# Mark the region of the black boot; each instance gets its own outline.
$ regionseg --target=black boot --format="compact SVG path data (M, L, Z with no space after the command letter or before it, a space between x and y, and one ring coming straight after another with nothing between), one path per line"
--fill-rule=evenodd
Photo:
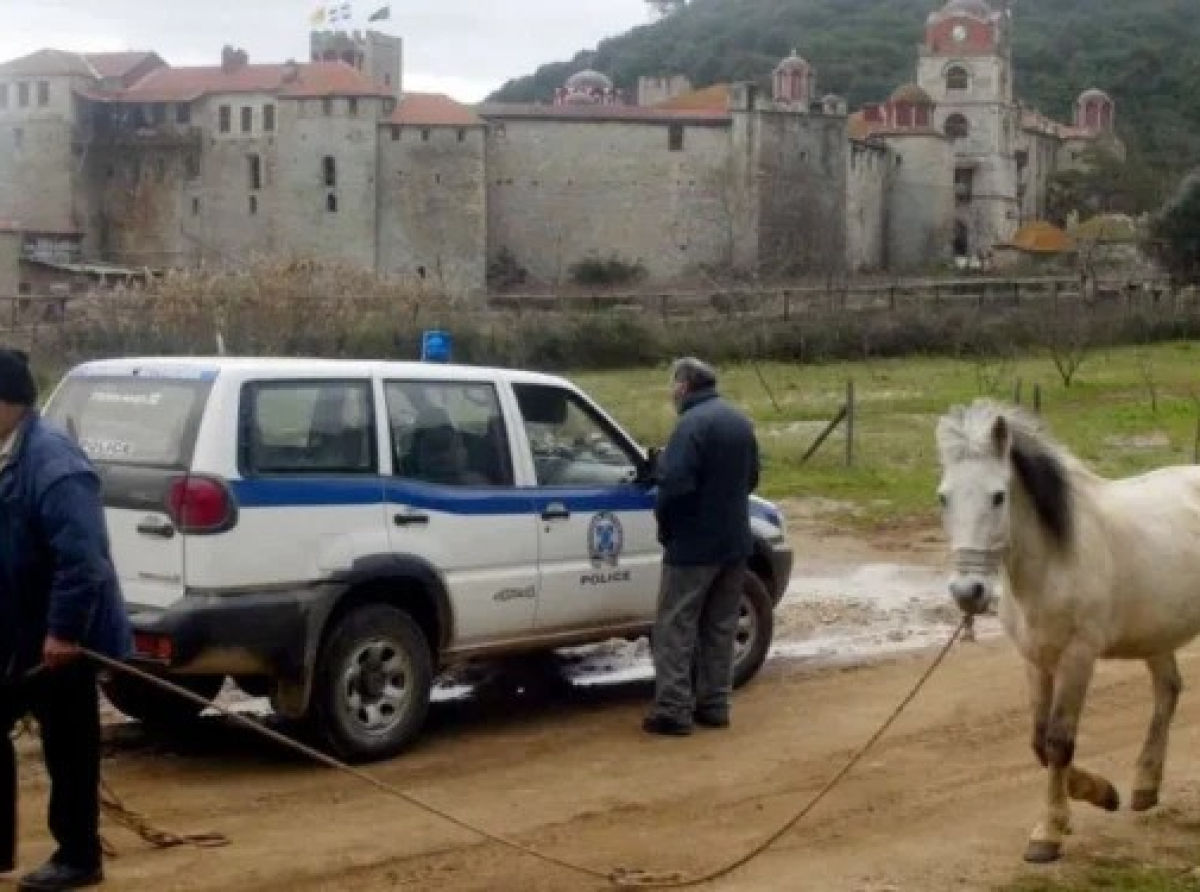
M18 888L21 892L55 892L88 887L98 885L103 882L103 873L101 867L87 868L74 867L51 860L36 870L21 878Z

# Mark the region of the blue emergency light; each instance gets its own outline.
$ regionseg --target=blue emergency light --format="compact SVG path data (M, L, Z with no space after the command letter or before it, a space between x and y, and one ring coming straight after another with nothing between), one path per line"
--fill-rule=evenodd
M452 350L452 337L447 331L424 331L422 341L422 354L421 358L423 362L444 363L450 362Z

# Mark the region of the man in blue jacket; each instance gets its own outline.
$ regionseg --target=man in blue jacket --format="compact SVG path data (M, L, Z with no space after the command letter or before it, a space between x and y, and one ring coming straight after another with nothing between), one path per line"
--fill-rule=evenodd
M751 421L717 394L717 375L708 365L692 357L676 361L672 371L673 400L681 417L659 461L656 513L660 541L664 547L664 568L652 648L656 677L654 704L642 727L653 734L687 735L695 723L717 728L729 726L735 636L746 563L752 552L749 499L759 482L760 462L757 442Z
M109 546L99 478L83 452L66 435L44 424L36 410L37 390L24 353L0 349L0 725L5 751L0 754L0 871L12 870L16 863L17 768L15 751L8 733L25 714L33 714L40 728L44 759L51 783L47 823L59 847L48 862L20 880L20 890L65 890L100 884L103 879L99 824L100 723L95 667L80 653L81 646L120 660L131 652L131 632Z

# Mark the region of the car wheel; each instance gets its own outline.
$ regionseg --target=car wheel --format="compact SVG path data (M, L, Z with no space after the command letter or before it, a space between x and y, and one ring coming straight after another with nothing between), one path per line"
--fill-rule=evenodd
M114 670L101 684L102 691L111 704L123 714L148 726L165 729L194 721L205 709L200 704L157 686L138 677ZM210 702L223 689L224 676L180 676L164 675L164 679Z
M740 687L753 679L764 663L773 638L774 622L773 604L768 591L762 580L752 572L747 571L744 576L742 596L740 600L738 624L734 648L734 668L733 687Z
M330 751L346 761L363 762L388 758L401 752L420 732L428 712L433 678L431 650L422 631L408 614L389 605L372 604L354 609L338 621L327 638L316 666L311 710L316 732Z

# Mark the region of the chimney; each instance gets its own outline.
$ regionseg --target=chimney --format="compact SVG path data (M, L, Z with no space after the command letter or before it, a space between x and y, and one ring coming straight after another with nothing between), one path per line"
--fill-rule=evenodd
M224 73L231 73L245 67L248 63L248 55L243 49L236 49L231 46L227 45L222 48L222 61L221 66Z
M294 59L289 58L285 64L284 69L284 75L283 79L284 83L293 83L298 80L300 71L299 66Z

